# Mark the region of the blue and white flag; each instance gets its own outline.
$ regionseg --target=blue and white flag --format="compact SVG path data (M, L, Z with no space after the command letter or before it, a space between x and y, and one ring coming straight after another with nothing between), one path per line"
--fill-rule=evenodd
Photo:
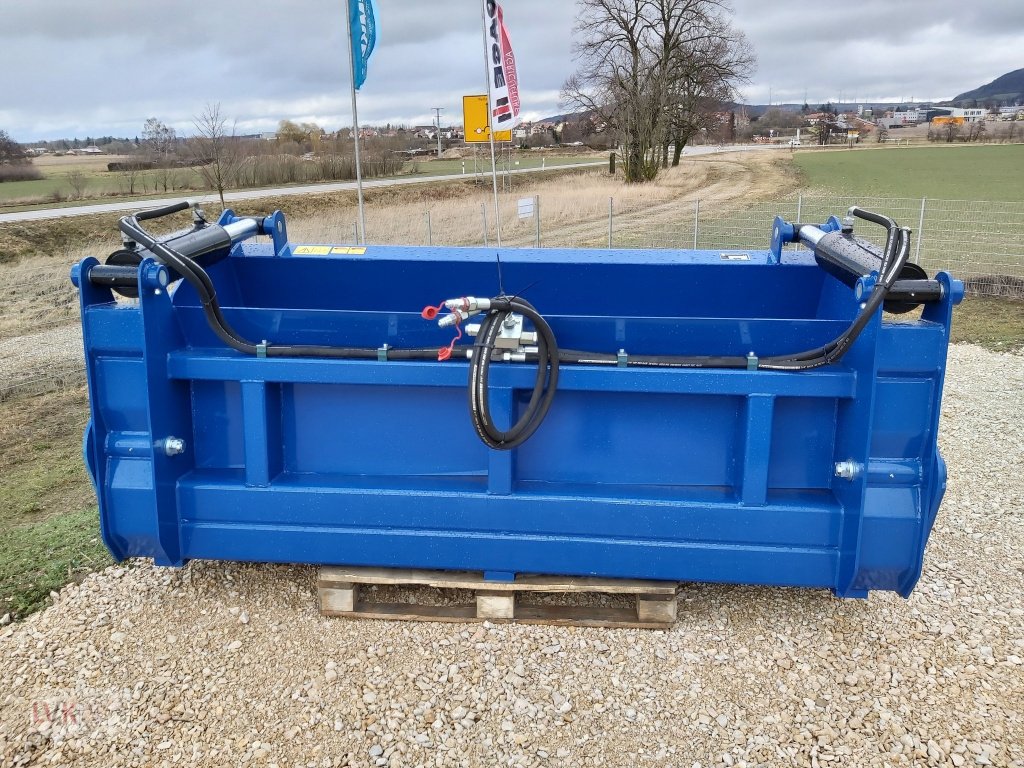
M352 48L354 65L353 72L354 87L357 91L364 84L367 74L367 64L376 44L376 26L374 0L349 0L350 28L350 39Z

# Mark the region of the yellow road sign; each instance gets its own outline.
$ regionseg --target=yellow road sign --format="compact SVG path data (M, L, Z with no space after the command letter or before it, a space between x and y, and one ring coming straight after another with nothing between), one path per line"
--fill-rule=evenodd
M490 130L488 118L488 104L486 95L470 95L463 97L463 102L465 141L469 143L488 143ZM512 142L511 130L506 131L496 131L493 138L497 142Z

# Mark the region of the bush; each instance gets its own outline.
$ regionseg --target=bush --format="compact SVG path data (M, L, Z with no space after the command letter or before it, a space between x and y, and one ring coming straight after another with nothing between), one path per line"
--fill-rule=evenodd
M33 165L29 163L17 163L9 165L0 165L0 183L11 181L34 181L43 179L43 174Z

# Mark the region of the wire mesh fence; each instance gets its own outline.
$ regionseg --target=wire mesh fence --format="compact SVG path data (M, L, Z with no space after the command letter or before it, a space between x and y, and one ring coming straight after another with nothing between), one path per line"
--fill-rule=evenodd
M498 197L502 247L586 248L767 249L775 215L794 221L820 223L854 204L886 214L915 231L911 257L931 274L945 269L966 282L968 293L1024 299L1024 207L1021 203L796 195L773 201L754 202L730 200L662 200L643 192L627 197L597 194L516 196L514 192ZM68 277L68 264L63 260L41 259L0 268L0 400L79 385L84 379L76 293ZM419 212L406 205L401 215L385 210L366 209L370 243L397 245L497 246L498 229L492 197L479 197L423 207ZM352 243L356 240L351 217L342 213L295 224L293 235L296 242ZM875 227L861 223L857 233L871 237Z
M842 216L851 204L883 213L913 230L912 260L932 273L945 269L966 282L969 294L1024 298L1024 207L1021 203L894 198L870 198L797 194L773 201L713 200L661 201L655 198L582 195L499 196L500 240L504 247L767 249L774 217L778 214L791 221L821 223L832 215ZM370 242L382 244L452 246L497 245L499 235L493 201L447 204L423 208L419 216L389 217L386 212L366 212ZM311 231L312 239L355 241L352 221L333 226L320 224ZM869 224L859 224L857 233L872 239L881 232Z

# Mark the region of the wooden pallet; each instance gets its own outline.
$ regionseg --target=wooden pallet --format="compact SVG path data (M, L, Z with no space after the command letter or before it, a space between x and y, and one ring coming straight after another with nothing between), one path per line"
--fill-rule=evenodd
M677 582L526 575L519 575L511 582L485 581L482 573L402 569L326 567L320 569L318 590L322 615L328 616L416 621L476 622L481 621L558 625L668 629L677 618ZM475 603L451 605L366 602L360 599L359 585L424 586L448 590L469 590L475 592ZM516 595L525 592L552 593L594 593L635 595L634 607L542 605L517 604Z

